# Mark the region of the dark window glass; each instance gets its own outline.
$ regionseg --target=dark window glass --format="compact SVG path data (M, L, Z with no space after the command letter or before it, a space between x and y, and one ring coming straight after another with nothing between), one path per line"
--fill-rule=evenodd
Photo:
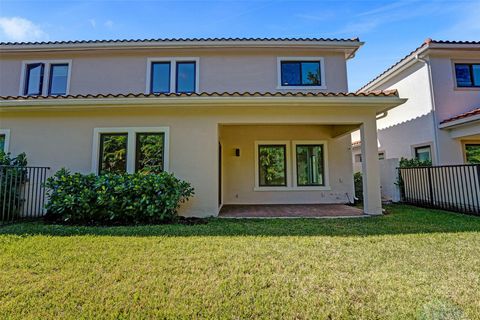
M297 145L296 148L297 170L297 186L322 186L325 184L324 179L324 168L323 149L323 145Z
M194 62L177 62L176 79L176 93L190 93L195 92L195 83L196 73L195 75L196 63Z
M127 148L128 133L116 133L112 134L110 133L108 134L100 134L100 148L99 171L100 174L105 173L122 173L126 172Z
M385 160L385 153L381 152L382 153L378 153L378 159L381 160Z
M282 86L317 86L321 85L320 66L320 61L282 61L281 64L281 78Z
M480 64L455 64L455 71L457 86L460 87L480 87Z
M161 173L164 169L164 133L137 133L136 138L136 151L135 168L136 172L149 173Z
M470 164L480 164L480 143L476 144L466 144L465 146L466 158L466 162Z
M67 91L68 71L68 64L52 64L50 67L50 71L49 94L51 95L65 95Z
M286 145L258 145L258 150L259 178L259 186L286 186Z
M34 64L28 64L26 67L26 73L24 89L24 95L42 95L43 82L44 68L44 63L36 63Z
M431 148L430 146L427 146L423 147L419 147L415 148L415 158L421 161L431 161Z
M298 62L282 62L281 65L281 70L282 86L296 86L301 85L301 72L300 63Z
M0 135L0 152L2 151L6 151L5 148L5 142L6 138L5 135Z
M150 87L151 93L166 93L170 92L170 78L171 66L170 62L153 62L151 68L151 82Z

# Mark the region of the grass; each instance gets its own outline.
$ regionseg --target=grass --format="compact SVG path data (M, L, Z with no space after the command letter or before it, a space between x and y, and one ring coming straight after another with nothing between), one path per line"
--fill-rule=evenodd
M47 225L40 223L25 223L0 227L0 314L2 318L22 319L141 318L310 319L403 319L407 318L430 319L480 319L480 218L439 211L396 205L389 207L390 214L382 217L352 219L238 220L211 219L204 225L170 225L102 228Z

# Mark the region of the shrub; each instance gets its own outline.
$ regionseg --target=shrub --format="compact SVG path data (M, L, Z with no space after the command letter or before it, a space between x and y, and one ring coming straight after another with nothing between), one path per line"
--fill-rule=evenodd
M360 172L356 172L354 175L354 182L355 196L358 200L356 201L360 202L363 202L363 184L362 173Z
M171 174L164 172L157 174L116 174L110 173L102 175L71 173L65 169L61 169L53 176L47 180L46 184L49 200L46 206L47 211L46 219L51 221L74 224L97 224L106 225L129 224L152 224L169 222L177 218L177 211L181 203L187 201L194 193L193 189L189 183L178 179Z
M428 166L432 166L432 162L429 160L422 161L415 158L409 159L401 157L399 164L400 168L422 167Z
M27 164L27 159L25 153L20 154L16 157L11 157L10 153L6 153L0 150L0 175L0 201L3 219L13 219L18 216L24 202L21 192L24 185L27 181L27 170L24 168ZM6 199L5 203L2 202Z

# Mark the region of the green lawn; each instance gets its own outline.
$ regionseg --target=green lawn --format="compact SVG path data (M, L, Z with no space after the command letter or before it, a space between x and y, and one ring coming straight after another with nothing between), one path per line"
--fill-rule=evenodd
M231 220L212 219L202 225L171 225L128 227L70 227L29 223L0 227L0 318L24 319L71 318L106 318L110 319L145 318L305 319L309 318L330 319L402 319L409 318L432 319L480 319L480 218L406 206L390 206L388 215L382 217L349 219Z

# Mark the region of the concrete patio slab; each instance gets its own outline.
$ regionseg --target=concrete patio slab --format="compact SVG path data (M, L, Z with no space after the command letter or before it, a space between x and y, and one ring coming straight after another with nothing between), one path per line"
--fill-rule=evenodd
M221 218L317 218L364 217L369 216L364 214L361 209L351 206L340 204L277 204L273 205L224 205L221 210L219 216Z

